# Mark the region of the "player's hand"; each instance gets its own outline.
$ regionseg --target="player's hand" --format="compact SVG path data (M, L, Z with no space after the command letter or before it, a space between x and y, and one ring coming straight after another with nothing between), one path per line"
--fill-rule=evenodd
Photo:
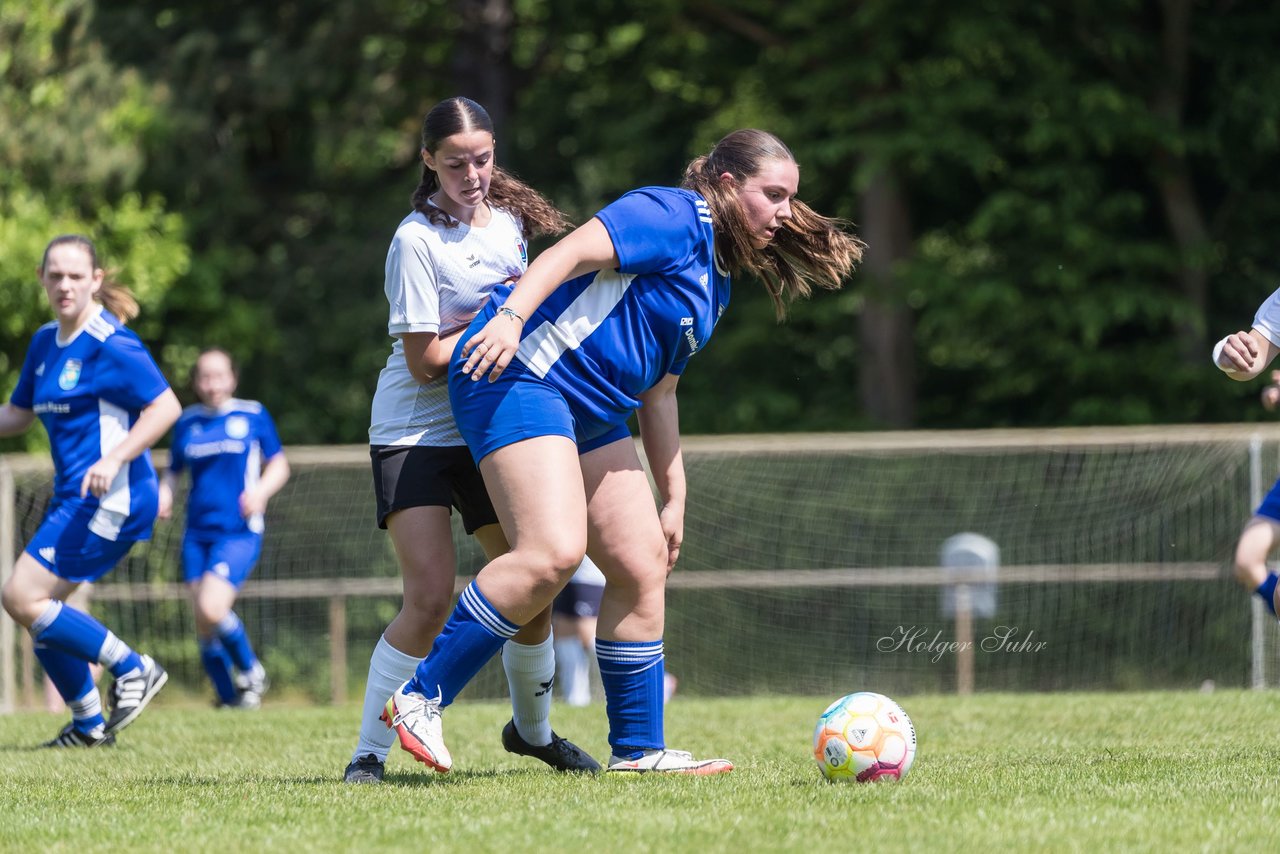
M1274 410L1280 401L1280 386L1276 385L1268 385L1263 390L1261 394L1261 400L1263 407L1269 411Z
M1258 345L1248 331L1240 331L1224 338L1224 346L1218 358L1219 366L1235 370L1239 372L1251 372L1259 355Z
M477 382L488 372L490 382L496 381L518 350L523 322L509 314L499 313L478 332L469 339L461 351L461 357L466 360L461 372Z
M267 505L267 500L260 495L257 490L245 490L240 496L239 502L242 518L248 518L256 514L264 513Z
M170 519L172 515L173 497L169 489L162 486L159 490L157 515L159 519L166 520Z
M682 506L670 505L664 505L659 515L660 524L667 542L667 574L672 571L678 559L683 539L683 530L684 512Z
M82 499L91 493L96 497L100 497L107 492L123 465L121 461L111 456L108 456L100 459L89 468L81 482L80 495Z

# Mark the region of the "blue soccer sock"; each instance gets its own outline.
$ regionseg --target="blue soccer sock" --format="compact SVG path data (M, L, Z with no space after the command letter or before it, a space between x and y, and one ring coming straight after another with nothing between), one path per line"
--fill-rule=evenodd
M50 604L31 626L31 633L35 639L51 648L68 654L87 662L97 661L118 677L142 667L142 658L93 617L57 600L51 600Z
M246 673L251 672L258 665L258 661L241 620L235 612L231 611L216 626L215 633L220 639L227 653L237 669Z
M637 642L596 639L596 653L606 697L606 712L610 724L609 741L614 756L628 759L638 758L647 750L664 748L663 714L664 706L664 657L662 640Z
M39 660L47 675L71 710L75 729L88 734L106 723L102 713L101 698L96 688L88 662L39 642L34 642L33 647L35 656Z
M1255 591L1255 592L1263 601L1273 616L1277 616L1274 601L1274 596L1278 581L1280 580L1275 572L1271 572Z
M215 636L199 639L199 645L201 661L220 701L225 704L234 703L238 697L231 670L232 662L220 639Z
M464 589L454 610L442 631L437 637L427 658L419 665L413 678L409 681L407 690L416 691L430 698L441 697L441 707L449 706L457 695L519 628L499 614L480 592L473 581Z

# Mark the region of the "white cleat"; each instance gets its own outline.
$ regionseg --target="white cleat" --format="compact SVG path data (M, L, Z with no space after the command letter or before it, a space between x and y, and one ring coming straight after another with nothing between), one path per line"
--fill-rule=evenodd
M413 755L415 759L442 773L448 772L452 765L451 755L443 741L440 696L433 699L415 691L406 691L407 681L389 699L380 717L389 727L395 730L402 748Z
M733 770L733 764L725 759L694 759L691 753L687 751L668 749L654 749L647 752L638 759L628 759L612 756L609 761L607 771L627 773L659 773L682 774L701 776L725 773Z

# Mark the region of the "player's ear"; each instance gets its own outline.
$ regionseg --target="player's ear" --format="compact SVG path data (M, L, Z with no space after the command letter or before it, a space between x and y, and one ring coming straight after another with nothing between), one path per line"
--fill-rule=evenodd
M437 171L432 154L427 149L423 148L420 151L420 155L423 163L427 168L433 171Z
M732 186L737 184L737 181L731 173L726 171L719 174L719 179L722 183L726 183Z

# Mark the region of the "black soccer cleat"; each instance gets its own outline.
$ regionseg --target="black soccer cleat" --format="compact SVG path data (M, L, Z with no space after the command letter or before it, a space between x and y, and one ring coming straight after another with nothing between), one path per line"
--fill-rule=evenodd
M384 775L385 763L374 754L370 753L356 758L346 767L344 774L344 782L355 784L364 784L381 783Z
M516 728L513 721L509 721L502 731L501 739L504 748L507 752L539 759L557 771L587 773L598 773L601 769L600 764L584 751L573 743L553 733L551 742L544 746L534 746L525 741Z
M68 723L55 738L41 745L46 748L88 748L114 746L116 741L115 735L106 733L96 735L76 730L73 723Z
M167 672L149 656L142 655L143 667L115 680L110 688L111 704L111 713L106 725L106 734L114 734L132 723L166 683L168 678Z

